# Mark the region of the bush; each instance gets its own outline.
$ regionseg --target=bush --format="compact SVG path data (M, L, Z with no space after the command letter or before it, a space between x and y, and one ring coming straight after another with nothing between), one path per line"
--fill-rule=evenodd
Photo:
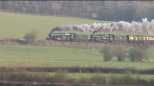
M128 51L128 55L131 61L143 61L145 59L146 53L146 49L141 47L132 47L134 48L130 48Z
M113 52L115 57L117 57L117 60L120 61L124 61L126 56L126 48L122 46L118 46L114 48Z
M143 61L149 59L147 58L146 57L146 52L148 48L148 46L144 46L140 47L142 46L138 47L140 46L134 47L123 46L119 45L120 46L104 46L103 49L100 50L100 53L103 55L104 61L111 61L113 57L116 57L118 61L123 61L127 58L126 57L129 59L131 60L129 61Z
M105 46L101 51L100 49L100 53L103 55L104 61L111 61L113 56L112 54L111 47Z
M23 36L23 39L25 43L33 43L37 38L37 32L36 31L32 31L28 33Z
M104 61L111 61L113 57L116 57L118 61L123 61L125 59L127 51L126 53L126 47L122 46L107 46L103 47L103 48L100 52L102 55L103 53Z

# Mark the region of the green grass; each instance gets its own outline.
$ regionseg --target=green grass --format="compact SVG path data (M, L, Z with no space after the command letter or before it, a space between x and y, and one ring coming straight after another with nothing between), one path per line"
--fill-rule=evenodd
M154 80L154 75L142 74L122 74L118 73L120 74L116 73L74 73L60 72L22 72L24 73L33 75L37 76L41 76L52 77L56 75L60 75L70 78L76 79L80 79L87 78L85 79L96 77L107 77L105 78L109 77L107 78L116 77L118 78L119 77L128 76L134 78L139 78L145 80ZM19 73L17 72L11 72L14 73Z
M66 73L67 76L70 77L78 79L85 78L99 77L108 77L112 76L116 77L127 76L127 75L132 77L135 78L140 78L145 80L149 80L154 79L154 75L138 74L120 74L106 73L67 73L69 74ZM55 75L53 74L51 73L51 75Z
M153 58L151 55L150 60L152 62L132 62L128 61L122 62L113 61L109 62L104 62L102 56L99 52L99 50L95 49L76 48L59 47L53 46L48 47L38 46L25 46L15 45L17 46L9 45L0 45L0 66L80 66L87 67L91 66L110 67L129 67L143 69L149 68L153 68L154 66ZM154 49L153 47L152 49Z
M81 66L88 65L90 64L88 63L97 64L99 62L100 64L101 59L102 59L99 54L95 50L83 49L75 48L57 47L49 47L31 46L12 46L7 45L5 46L0 46L0 65L17 65L22 66L20 65L26 66L30 65L31 66L70 66L74 65L78 66L83 65Z
M52 46L48 47L36 46L23 46L15 45L17 46L11 45L0 45L0 66L92 66L111 67L125 67L144 68L153 68L154 66L154 53L153 55L154 48L152 48L148 51L150 60L150 62L119 62L115 61L109 62L103 62L103 60L102 56L97 49L92 49L72 48L60 47ZM30 32L33 30L37 31L39 34L39 36L43 38L47 36L48 33L53 27L66 24L76 24L87 23L91 23L95 22L95 20L87 19L76 18L66 17L44 16L28 15L22 14L8 13L0 12L0 38L5 37L20 37L24 35L25 33Z
M53 27L61 25L70 24L76 24L91 23L95 22L95 20L89 19L74 18L70 17L64 17L48 16L40 16L32 15L18 14L12 13L0 12L0 38L3 37L20 37L24 35L24 34L32 31L33 30L38 32L39 36L43 38L44 37L46 37L49 32Z

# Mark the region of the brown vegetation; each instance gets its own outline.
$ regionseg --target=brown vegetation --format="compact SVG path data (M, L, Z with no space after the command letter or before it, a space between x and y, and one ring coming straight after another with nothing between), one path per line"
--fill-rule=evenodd
M110 44L109 46L104 46L102 49L101 51L100 49L100 53L103 55L104 61L112 61L112 59L116 57L118 61L126 61L124 60L129 59L131 61L144 61L148 59L146 56L146 50L149 48L146 46L141 46L143 47L137 46L131 46L125 45L127 46L117 45L119 46L113 45L111 46Z
M61 72L59 72L52 76L49 76L33 75L26 72L12 72L6 73L6 72L4 73L0 73L0 85L3 86L116 86L114 85L119 86L153 86L154 84L154 80L152 79L148 80L142 79L139 77L133 78L135 77L130 76L129 74L127 75L116 77L118 76L112 76L112 75L107 77L103 76L96 76L89 78L74 79L74 78L67 77L67 75Z

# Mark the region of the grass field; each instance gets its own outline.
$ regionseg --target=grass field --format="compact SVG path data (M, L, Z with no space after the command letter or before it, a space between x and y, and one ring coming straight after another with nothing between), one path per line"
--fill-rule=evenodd
M28 74L37 75L41 76L41 75L49 77L51 77L58 74L61 75L72 78L79 79L85 78L100 77L109 77L114 76L114 77L129 76L135 78L140 78L146 80L154 79L154 75L139 74L118 74L114 73L116 74L112 73L72 73L62 72L64 73L60 72L34 72L36 73L32 72L28 72Z
M101 63L102 58L96 50L83 49L75 48L57 47L49 47L31 46L15 46L7 45L5 46L0 46L0 63L1 65L5 64L12 65L17 65L22 66L20 65L27 66L25 65L38 66L71 66L75 65L78 66L90 65L95 65L99 63Z
M74 18L68 17L64 17L48 16L42 16L30 15L18 14L12 13L0 12L0 38L3 37L20 37L24 35L24 34L32 31L33 30L38 32L39 36L43 38L44 37L46 37L49 32L53 27L61 25L70 24L78 24L87 23L91 23L95 22L95 20L89 19Z
M67 76L70 77L78 79L85 78L98 77L102 76L101 77L103 76L108 77L113 76L117 77L126 76L127 75L132 77L135 78L139 77L145 80L154 79L154 75L150 75L138 74L130 74L132 75L126 74L113 74L107 73L109 74L99 73L66 73ZM50 73L51 77L54 73ZM64 74L65 74L65 73L64 72Z
M11 45L0 45L0 65L3 66L42 66L40 67L47 66L78 66L87 67L91 66L110 67L129 67L143 69L149 68L153 68L154 66L154 62L153 54L150 52L153 50L149 50L149 52L150 62L132 62L128 61L122 62L113 61L109 62L104 62L103 59L102 55L98 52L100 51L96 49L75 48L60 47L52 46L48 47L38 46L27 46L15 45L17 46ZM153 47L152 49L154 49Z

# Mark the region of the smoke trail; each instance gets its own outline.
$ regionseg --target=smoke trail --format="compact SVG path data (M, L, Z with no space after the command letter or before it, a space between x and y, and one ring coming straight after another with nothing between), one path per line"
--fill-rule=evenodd
M105 23L101 23L85 24L79 24L69 25L59 26L52 30L58 29L56 30L63 31L72 31L87 32L112 32L110 33L116 32L123 33L132 34L147 35L154 35L154 20L148 21L148 19L147 18L143 18L142 21L138 22L140 21L134 21L130 22L124 21L113 22Z

